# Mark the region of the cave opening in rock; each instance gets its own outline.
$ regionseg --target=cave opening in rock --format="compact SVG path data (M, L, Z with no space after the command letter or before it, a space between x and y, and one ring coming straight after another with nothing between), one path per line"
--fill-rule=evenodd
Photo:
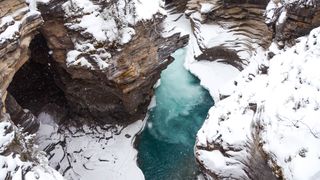
M33 115L37 116L41 112L47 109L52 106L61 108L66 109L66 99L63 91L58 87L56 83L58 78L54 72L54 62L50 54L50 50L47 45L44 36L38 33L31 42L29 48L31 53L30 58L16 73L8 89L7 104L7 110L16 124L21 124L23 127L24 121L30 121L30 117L31 119L35 119ZM26 115L26 110L22 109L27 109L32 112Z

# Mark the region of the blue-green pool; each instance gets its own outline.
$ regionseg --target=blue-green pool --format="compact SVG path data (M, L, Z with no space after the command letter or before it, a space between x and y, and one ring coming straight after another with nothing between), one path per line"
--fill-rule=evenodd
M146 180L181 180L196 179L198 172L195 162L193 151L196 134L206 117L209 108L213 106L213 101L209 93L201 87L198 79L187 71L183 66L185 57L185 49L180 49L174 53L175 61L164 70L161 75L161 85L157 88L155 93L156 97L156 106L149 111L149 118L145 129L141 134L138 146L138 160L139 166L142 170L145 176Z

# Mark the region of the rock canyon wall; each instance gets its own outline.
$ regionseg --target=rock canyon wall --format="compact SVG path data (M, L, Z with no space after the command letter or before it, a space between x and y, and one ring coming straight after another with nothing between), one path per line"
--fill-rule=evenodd
M203 126L198 132L195 153L197 161L205 175L205 179L310 179L319 177L319 170L316 165L307 169L303 168L302 162L308 162L314 164L319 164L318 156L312 152L319 150L315 147L319 142L317 134L320 130L310 124L317 124L317 115L309 115L317 112L316 110L302 115L309 106L310 101L315 102L319 93L314 92L315 97L309 97L309 93L302 93L302 89L313 89L318 80L311 77L317 73L308 68L310 63L314 63L318 56L319 47L317 43L319 29L311 30L319 26L319 1L224 1L207 0L209 1L189 1L185 13L189 15L200 50L196 59L201 61L206 60L224 62L238 68L241 72L237 78L233 80L233 88L228 98L223 89L218 89L221 98L216 98L216 105L209 112L208 117ZM228 32L221 31L214 40L222 39L222 44L210 40L209 30L220 26ZM289 106L290 102L303 105L306 99L308 105L295 107ZM309 36L295 40L299 37L307 35L311 32ZM305 137L305 142L299 140L301 136ZM295 85L294 81L299 81L299 85ZM299 69L296 74L294 69ZM287 114L292 109L291 115ZM305 73L309 75L301 75Z
M107 123L126 124L143 119L153 94L153 87L159 78L162 70L173 61L171 54L176 50L186 45L188 41L188 36L181 37L178 33L166 38L161 36L162 22L165 16L161 0L149 5L149 11L145 12L145 2L135 1L93 1L63 0L41 1L7 0L0 0L0 86L1 108L0 114L1 136L1 163L3 164L0 175L10 179L14 177L25 178L37 176L43 178L49 177L55 179L63 178L57 172L47 166L46 158L33 149L32 137L27 134L37 131L39 123L33 114L39 113L32 112L21 106L12 94L7 91L14 76L28 60L48 66L54 75L54 83L62 90L67 102L69 116L78 116L90 120L95 120L103 124ZM32 49L30 44L36 35L41 36L40 41L45 41L47 48ZM19 82L27 84L30 77L21 76Z

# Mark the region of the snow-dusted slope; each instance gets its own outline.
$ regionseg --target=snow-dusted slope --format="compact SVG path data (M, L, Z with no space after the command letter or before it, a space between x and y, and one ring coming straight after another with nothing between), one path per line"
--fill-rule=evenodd
M54 116L47 112L43 112L39 115L40 127L36 137L39 148L47 153L50 158L49 164L56 169L67 179L77 179L90 180L88 179L101 180L107 179L114 180L127 180L131 179L140 180L145 178L143 174L137 165L137 151L134 147L135 137L143 128L144 122L140 120L126 127L111 125L104 125L104 126L93 123L89 125L84 125L79 127L70 125L59 127L57 124L59 120Z
M207 174L214 175L220 178L226 177L241 178L245 179L255 177L255 173L260 173L251 171L262 171L258 168L254 169L250 168L252 164L258 161L265 160L270 169L266 168L261 173L266 173L271 170L277 177L281 177L287 179L320 179L320 122L318 118L320 115L319 107L320 99L320 75L318 70L320 54L320 27L312 31L308 37L300 38L298 43L293 47L286 49L285 52L275 55L270 61L269 69L267 74L260 74L251 81L246 83L237 90L235 94L219 102L210 110L209 115L202 128L198 132L196 148L196 154L197 158L208 172Z
M33 137L29 135L22 134L18 128L11 124L8 114L0 114L1 121L0 126L0 179L29 180L63 180L63 178L57 171L52 168L48 166L48 162L45 156L40 152L35 151L33 141Z

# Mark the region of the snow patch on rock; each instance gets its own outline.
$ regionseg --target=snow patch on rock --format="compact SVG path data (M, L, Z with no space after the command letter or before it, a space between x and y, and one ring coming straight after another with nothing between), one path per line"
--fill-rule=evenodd
M67 66L82 66L92 70L99 69L106 69L110 64L107 62L112 58L111 53L106 47L111 46L121 46L130 42L134 37L136 33L134 28L137 23L153 19L154 15L158 13L163 15L165 12L163 8L164 4L164 1L158 0L156 2L147 0L135 0L131 1L119 0L115 2L106 2L104 6L96 4L94 1L86 0L69 0L63 4L63 9L65 13L65 18L69 21L65 24L70 30L79 31L83 37L84 36L86 40L81 40L78 38L73 40L76 49L68 52L68 57ZM94 50L85 48L88 43L92 43ZM74 57L75 52L73 51L82 52ZM104 47L100 47L103 43Z

